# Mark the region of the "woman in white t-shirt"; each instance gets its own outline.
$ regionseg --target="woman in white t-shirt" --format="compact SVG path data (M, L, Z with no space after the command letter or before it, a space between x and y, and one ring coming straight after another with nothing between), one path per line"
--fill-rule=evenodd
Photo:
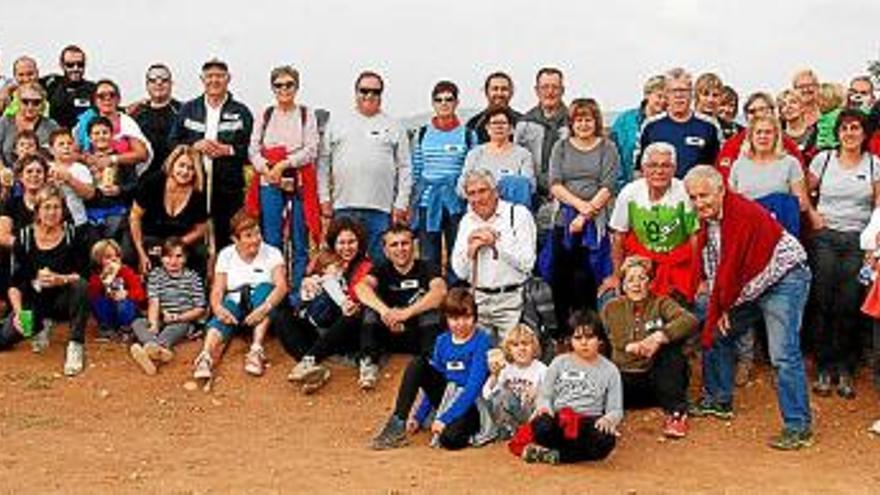
M835 128L839 144L836 149L819 152L810 164L809 181L811 188L818 196L816 208L810 211L815 232L812 238L811 260L814 274L812 290L818 304L818 322L816 340L816 360L818 375L812 390L819 396L831 396L833 375L838 375L837 394L846 399L854 398L853 374L858 361L860 349L860 333L863 322L860 312L861 290L858 278L864 255L860 247L860 233L868 224L873 209L880 204L880 160L867 151L866 118L859 110L845 109L839 115Z
M257 219L240 210L230 221L233 243L222 250L217 257L210 297L210 305L214 316L209 320L203 348L195 361L194 379L208 379L212 377L214 364L221 354L224 344L233 336L244 328L251 328L253 332L253 342L245 360L245 372L255 376L263 375L265 356L262 344L270 324L270 313L284 298L288 290L283 256L279 250L263 241Z

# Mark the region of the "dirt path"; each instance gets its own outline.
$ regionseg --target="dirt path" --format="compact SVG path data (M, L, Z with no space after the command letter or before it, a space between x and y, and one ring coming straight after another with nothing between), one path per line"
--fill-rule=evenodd
M739 393L735 421L728 423L711 420L692 421L691 435L684 441L665 441L659 436L660 415L655 409L627 414L620 445L606 463L557 467L527 465L510 455L503 444L453 453L430 449L425 434L414 439L410 447L390 452L373 452L365 448L378 425L389 414L404 358L392 359L376 392L365 395L355 387L356 370L334 365L332 382L316 396L304 397L284 379L291 363L274 341L268 353L273 366L262 379L247 378L242 369L245 344L236 341L224 358L213 394L183 389L197 347L193 342L180 346L176 361L152 378L142 375L121 344L88 344L86 373L74 380L60 377L64 343L57 336L47 355L33 355L26 344L0 355L0 493L419 493L807 493L880 494L880 440L865 432L868 424L880 414L876 394L865 379L858 381L860 396L854 401L813 398L819 442L806 452L782 453L765 448L764 442L780 425L767 369L760 370L758 381Z

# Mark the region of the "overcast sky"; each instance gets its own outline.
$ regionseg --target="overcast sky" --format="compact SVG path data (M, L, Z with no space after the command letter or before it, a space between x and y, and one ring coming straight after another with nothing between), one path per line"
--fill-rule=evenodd
M88 54L88 78L111 77L121 85L125 102L143 95L143 70L152 62L165 61L175 73L177 98L190 99L199 93L198 70L203 60L216 55L229 62L233 75L232 92L255 110L270 102L268 74L272 66L290 62L302 71L301 102L334 110L351 106L353 79L361 69L372 68L386 75L385 109L401 117L430 110L429 94L434 82L448 77L461 87L462 107L482 107L481 86L486 73L499 69L511 72L518 87L513 106L524 110L534 105L533 80L536 69L549 64L560 67L566 74L566 99L592 95L608 110L630 107L638 102L643 79L678 64L696 73L712 70L743 94L760 89L776 91L787 85L794 70L812 66L823 80L842 82L866 69L866 61L880 57L880 0L771 2L766 0L678 0L587 2L542 2L538 0L448 0L438 3L413 0L229 1L135 0L105 1L34 0L7 3L0 33L0 67L8 76L14 57L26 53L38 59L41 73L58 71L57 54L66 43L80 44Z

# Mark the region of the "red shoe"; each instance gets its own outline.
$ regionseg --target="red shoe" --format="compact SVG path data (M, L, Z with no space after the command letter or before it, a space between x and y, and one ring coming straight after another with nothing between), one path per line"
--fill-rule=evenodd
M687 416L685 413L675 413L667 415L664 423L663 434L668 438L678 439L686 437L688 429Z

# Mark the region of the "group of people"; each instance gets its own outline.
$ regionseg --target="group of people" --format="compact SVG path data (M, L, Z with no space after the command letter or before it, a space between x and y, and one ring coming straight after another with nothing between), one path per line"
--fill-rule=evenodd
M69 377L83 372L86 326L94 318L100 339L127 341L132 359L150 376L174 357L174 346L183 339L204 339L193 366L194 378L211 380L228 340L243 333L251 340L243 369L254 377L264 374L266 340L274 335L295 362L287 378L307 393L317 392L332 376L325 359L338 354L356 359L360 388L375 389L384 357L393 352L414 355L402 377L393 412L371 444L378 449L400 447L419 428L430 429L435 446L453 449L504 439L525 461L553 463L603 459L613 450L625 405L662 407L666 437L686 437L689 416L732 419L735 385L747 383L764 347L772 365L783 427L769 445L790 451L812 445L814 432L800 335L809 336L816 359L815 395L852 399L870 320L860 312L866 285L877 284L880 220L879 107L871 78L856 76L846 90L802 70L778 97L759 91L744 98L745 127L736 121L740 97L714 73L695 78L680 67L646 80L641 105L620 114L608 128L595 98L575 98L566 105L563 71L542 67L535 76L536 106L523 114L510 108L514 81L502 71L485 78L486 107L464 123L458 118L459 87L451 81L437 81L430 94L434 116L413 130L381 110L385 83L380 73L364 70L355 79L353 109L331 115L299 103L300 73L293 66L277 66L268 77L276 100L256 114L229 93L230 69L221 59L210 59L200 68L204 93L183 104L172 96L172 71L162 63L146 69L147 98L124 107L114 80L87 81L84 50L71 44L60 55L61 74L40 78L35 59L16 58L12 78L0 91L0 197L0 276L9 313L0 332L0 350L29 338L36 352L44 350L53 324L64 320L70 328L64 371ZM688 388L694 354L702 367L701 397L690 402Z

